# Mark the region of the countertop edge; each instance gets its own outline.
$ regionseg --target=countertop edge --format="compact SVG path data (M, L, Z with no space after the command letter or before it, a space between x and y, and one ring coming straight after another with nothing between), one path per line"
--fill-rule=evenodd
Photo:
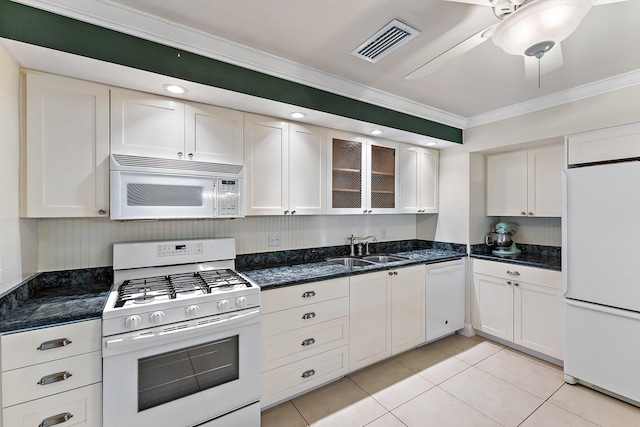
M535 262L524 260L512 259L499 257L495 255L475 254L470 254L469 257L479 259L496 262L526 266L545 269L555 271L562 272L562 266L551 265L546 263Z

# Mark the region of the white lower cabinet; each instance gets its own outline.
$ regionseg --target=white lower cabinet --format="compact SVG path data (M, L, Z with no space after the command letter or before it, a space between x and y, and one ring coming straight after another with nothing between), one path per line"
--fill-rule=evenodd
M92 320L20 333L3 335L0 339L2 361L2 426L23 427L63 425L68 426L100 426L102 421L102 370L100 320Z
M349 278L346 277L265 291L262 295L262 314L261 319L262 341L262 384L261 407L269 406L344 375L349 371Z
M421 344L425 341L425 265L409 267L354 276L350 279L350 361L350 370L356 370Z
M473 325L475 329L524 347L562 360L564 352L563 331L562 277L560 272L475 259L474 267Z

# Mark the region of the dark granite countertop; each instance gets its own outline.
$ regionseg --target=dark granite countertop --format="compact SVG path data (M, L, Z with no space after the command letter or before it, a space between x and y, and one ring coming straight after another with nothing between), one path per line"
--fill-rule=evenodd
M16 332L28 329L53 326L60 324L76 321L96 319L100 319L113 281L112 268L93 268L86 269L39 273L0 298L0 333Z
M470 257L505 263L542 268L557 271L562 271L561 260L561 248L553 246L544 246L536 245L516 244L521 249L522 253L514 257L505 257L492 254L489 247L484 244L477 245L472 245Z
M362 267L348 267L328 262L324 260L312 262L263 268L259 269L242 271L244 275L265 290L311 282L336 278L419 264L428 264L458 259L465 257L465 253L447 249L427 248L396 252L385 252L408 258L404 260L381 264L374 264Z

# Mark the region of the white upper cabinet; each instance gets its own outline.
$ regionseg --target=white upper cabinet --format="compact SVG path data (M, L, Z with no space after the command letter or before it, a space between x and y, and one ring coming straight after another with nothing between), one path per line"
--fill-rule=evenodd
M487 156L487 216L524 216L561 217L561 203L562 171L564 167L564 154L562 145L554 146Z
M204 104L185 103L185 151L187 158L193 153L193 160L218 163L239 165L243 165L243 116L241 112Z
M327 133L328 180L328 212L334 214L360 214L395 213L399 212L399 181L398 177L399 163L398 153L400 144L396 142L377 139L371 139L356 135L331 130Z
M289 209L292 214L326 214L326 130L315 126L291 123L290 128L289 167Z
M111 98L111 153L172 159L181 159L230 164L243 164L243 113L209 105L188 102L156 95L122 89L112 89Z
M277 119L249 114L245 114L245 184L246 189L245 208L245 215L282 215L323 214L327 211L325 207L326 193L326 155L325 130L314 126L290 123Z
M408 144L400 144L400 211L406 213L438 213L438 176L439 154L438 150L433 150Z
M26 73L26 135L24 147L25 171L23 178L23 215L30 217L75 217L108 216L109 202L108 184L109 178L109 88L101 85L50 75Z
M640 157L640 123L634 123L625 125L591 131L578 134L569 135L567 138L568 156L568 164L571 165L610 161L614 160L635 158Z

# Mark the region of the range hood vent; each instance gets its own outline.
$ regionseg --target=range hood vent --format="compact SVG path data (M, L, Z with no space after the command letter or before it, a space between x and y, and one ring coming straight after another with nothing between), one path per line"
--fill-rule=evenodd
M375 63L390 53L394 51L421 33L419 31L395 19L384 27L356 48L351 54L369 62Z
M174 170L177 172L185 172L188 174L200 173L211 174L224 174L237 175L242 173L243 165L235 165L203 162L188 160L178 160L144 157L116 154L112 154L112 169L120 167L132 167L144 169L167 170Z

